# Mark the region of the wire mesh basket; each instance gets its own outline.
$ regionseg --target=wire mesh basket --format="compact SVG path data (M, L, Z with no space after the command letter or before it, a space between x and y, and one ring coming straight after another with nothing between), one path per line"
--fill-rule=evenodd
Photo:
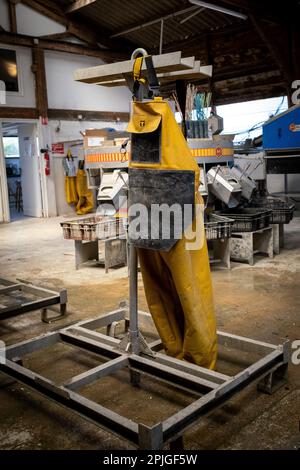
M63 222L60 224L63 230L63 235L65 239L88 241L104 240L106 239L124 236L125 238L126 234L125 226L123 223L123 219L104 216L94 216Z
M272 210L271 224L289 224L293 218L295 209L295 204L290 203L283 200L279 198L269 196L264 198L257 198L252 201L251 205L255 207L264 207Z
M230 219L226 217L215 214L210 214L206 216L205 227L206 240L213 240L231 238L231 231L234 220Z
M271 223L272 214L272 210L259 208L254 208L244 208L232 209L221 212L220 214L230 218L234 220L232 228L232 232L253 232L264 229L269 227Z

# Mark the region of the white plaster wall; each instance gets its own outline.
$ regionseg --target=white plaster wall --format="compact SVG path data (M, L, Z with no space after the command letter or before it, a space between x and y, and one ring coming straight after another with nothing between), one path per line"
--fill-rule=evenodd
M46 17L26 6L21 4L16 4L17 29L19 34L22 34L34 36L40 36L44 35L64 32L67 29L63 26Z
M100 86L75 82L73 76L75 70L98 65L102 63L100 59L48 51L46 51L45 56L49 108L70 109L78 109L95 111L110 111L129 112L130 92L126 87L111 88L101 87Z
M9 17L9 13L8 4L6 0L0 0L0 24L5 30L9 30L9 24L10 26Z
M67 121L49 120L50 133L52 142L64 142L73 140L82 139L82 136L80 132L82 132L88 129L93 129L112 128L116 130L125 130L127 124L122 122L120 123L112 122L108 122L82 121ZM56 127L60 127L60 131L56 132Z

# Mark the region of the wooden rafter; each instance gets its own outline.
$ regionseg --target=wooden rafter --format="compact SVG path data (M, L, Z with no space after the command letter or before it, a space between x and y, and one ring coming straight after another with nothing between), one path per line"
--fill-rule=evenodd
M112 122L116 121L121 122L128 122L130 117L129 113L125 112L96 111L76 110L48 109L48 115L49 119L58 120L78 120L78 116L81 115L83 120L90 121L101 121Z
M65 32L59 33L48 34L43 36L39 36L39 39L60 40L66 39L72 36L69 31L66 30Z
M70 42L58 41L43 38L39 38L39 45L42 49L60 52L65 52L80 55L93 57L97 57L102 60L107 61L121 60L127 57L127 55L113 51L87 47L79 44L74 44ZM17 46L22 46L26 47L33 48L35 43L35 38L30 36L9 33L4 31L0 31L0 43L12 45Z
M39 117L38 114L38 110L35 108L26 108L8 107L0 106L0 119L36 119Z
M286 52L288 49L288 43L285 48L283 44L279 48L274 36L271 37L269 30L261 24L261 21L253 15L251 13L250 18L255 29L262 40L265 43L276 62L279 68L285 77L288 83L291 79L291 75L289 70L289 66L287 62ZM285 41L285 35L282 29L280 39L281 43Z
M95 25L88 23L86 19L84 23L73 20L71 20L62 8L58 4L51 0L21 0L22 3L41 14L66 27L71 34L79 39L97 47L100 45L105 48L128 52L132 52L134 45L125 41L111 40L108 33L105 33L103 28L96 29Z
M97 0L76 0L75 2L68 7L65 11L67 13L72 13L81 9L94 3Z
M116 121L121 122L128 122L130 117L129 113L123 112L95 111L78 110L58 109L48 109L48 118L55 120L67 120L74 121L78 120L78 116L81 115L83 120L92 121L101 121L112 122ZM39 112L37 108L28 108L8 107L0 106L0 119L37 119L39 116Z

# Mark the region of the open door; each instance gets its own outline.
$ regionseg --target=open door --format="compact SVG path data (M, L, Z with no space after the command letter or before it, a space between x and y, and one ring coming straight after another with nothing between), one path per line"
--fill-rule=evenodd
M40 161L37 126L35 123L25 123L18 126L19 147L20 159L20 165L22 173L21 180L22 185L23 207L24 216L35 217L42 217L42 198L40 172Z
M2 130L2 124L0 121L0 223L5 222L10 222L9 206L8 189L7 184L6 169L4 151L3 145Z

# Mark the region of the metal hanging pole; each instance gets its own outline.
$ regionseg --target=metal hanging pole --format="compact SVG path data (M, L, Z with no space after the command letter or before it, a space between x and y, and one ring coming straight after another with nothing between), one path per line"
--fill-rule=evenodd
M160 37L160 41L159 54L162 54L163 45L163 41L164 27L164 19L162 19L161 22Z
M130 243L129 250L129 301L129 336L131 345L131 349L134 354L139 354L140 350L139 338L138 323L138 272L137 251L134 245Z

